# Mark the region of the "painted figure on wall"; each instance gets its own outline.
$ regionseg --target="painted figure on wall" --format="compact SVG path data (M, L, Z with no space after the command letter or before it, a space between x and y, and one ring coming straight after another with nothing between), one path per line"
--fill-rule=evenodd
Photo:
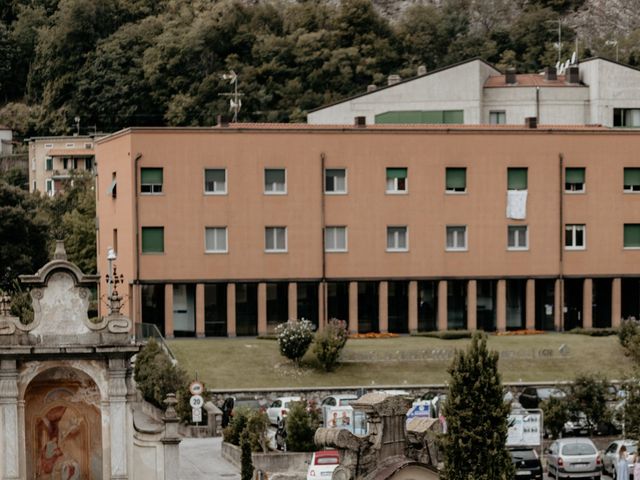
M86 434L86 429L82 419L77 417L77 412L63 405L59 405L48 410L44 416L36 420L36 436L39 445L40 457L36 473L38 477L65 480L74 480L83 478L79 461L83 455L82 449L85 442L83 438Z

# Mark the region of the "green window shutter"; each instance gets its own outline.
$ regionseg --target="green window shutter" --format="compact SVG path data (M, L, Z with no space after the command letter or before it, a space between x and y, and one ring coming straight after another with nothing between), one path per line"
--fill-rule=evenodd
M46 170L49 171L53 170L53 158L51 157L47 157L46 160Z
M508 190L527 190L528 184L528 168L508 168Z
M624 224L624 248L635 247L640 247L640 224Z
M450 190L457 189L466 189L466 168L446 168L446 189Z
M464 114L463 110L451 110L443 112L443 124L463 124Z
M585 168L566 168L565 179L565 183L585 183Z
M407 178L407 168L387 168L387 177L388 179L399 178Z
M624 185L629 186L640 185L640 168L624 168Z
M164 253L164 227L142 227L142 253Z
M163 168L141 168L141 184L163 184Z

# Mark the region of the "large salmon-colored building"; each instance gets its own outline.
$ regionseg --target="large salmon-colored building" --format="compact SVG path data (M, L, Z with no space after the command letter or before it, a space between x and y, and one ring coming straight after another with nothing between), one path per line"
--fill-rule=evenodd
M226 336L263 334L288 318L308 318L321 327L329 317L345 319L353 332L406 332L460 328L495 330L534 328L551 330L614 326L623 318L640 315L640 131L594 127L456 126L234 124L208 128L130 128L96 141L100 273L108 272L107 251L110 246L117 252L117 269L128 284L126 309L136 322L155 323L166 336Z

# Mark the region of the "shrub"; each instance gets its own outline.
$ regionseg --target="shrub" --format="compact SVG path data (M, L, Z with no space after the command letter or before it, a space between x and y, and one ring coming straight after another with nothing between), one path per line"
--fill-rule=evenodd
M569 407L569 415L572 420L576 420L581 412L585 415L589 426L592 430L602 423L609 421L609 414L606 403L609 383L606 379L600 376L592 374L584 374L578 376L569 387L568 403Z
M446 330L442 331L437 331L421 332L413 333L412 336L420 336L424 337L437 338L445 340L452 339L459 339L472 338L473 332L466 330Z
M554 438L559 438L565 424L569 419L569 408L567 398L550 397L550 398L541 402L541 409L543 410L545 430Z
M323 330L316 333L314 343L314 352L319 362L326 372L333 370L338 362L341 352L347 342L348 336L348 332L346 322L334 318L329 321Z
M306 452L315 451L314 436L319 424L319 410L314 408L309 408L306 401L300 402L292 402L286 419L287 449L291 451L302 452Z
M618 329L612 328L583 328L578 327L567 332L573 334L578 334L590 336L597 337L609 336L619 334Z
M230 423L223 431L223 439L226 442L240 447L242 435L246 432L251 451L256 452L267 452L269 442L267 434L269 422L265 413L257 411L253 411L246 408L239 408L234 411L234 415Z
M299 320L295 319L291 319L277 326L276 331L279 348L281 354L297 364L305 354L313 340L313 334L314 326L310 321L303 319Z
M640 329L637 321L633 320L623 320L618 330L618 336L620 343L624 348L628 348L631 340L633 337L637 337L640 332Z
M234 410L234 414L228 426L223 429L223 438L225 442L238 446L240 445L240 438L242 433L246 428L248 421L249 411L246 409L241 408Z
M252 455L248 432L246 430L242 432L240 440L241 458L241 480L252 480L254 471L252 460Z

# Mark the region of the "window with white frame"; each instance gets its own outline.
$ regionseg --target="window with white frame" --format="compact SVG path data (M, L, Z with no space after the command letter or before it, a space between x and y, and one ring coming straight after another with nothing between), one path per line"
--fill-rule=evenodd
M407 193L408 187L407 168L399 168L396 167L392 168L386 168L386 193Z
M226 169L205 169L205 174L204 185L205 193L210 194L227 194Z
M325 193L334 194L343 194L347 192L346 169L342 168L343 169L325 169Z
M628 168L624 168L624 192L629 193L636 192L636 193L640 192L640 168L634 167L630 167Z
M225 253L228 251L227 242L227 227L206 227L205 232L205 251L208 253Z
M576 193L585 191L585 168L567 167L565 170L565 192L574 192Z
M264 194L286 194L286 170L281 168L277 169L271 169L267 168L265 171L265 179Z
M270 252L287 252L287 231L286 227L265 227L265 251Z
M624 249L640 249L640 224L624 224L624 233L623 231L624 239Z
M582 224L567 224L565 227L565 249L571 250L572 249L577 250L586 249L586 225Z
M454 167L450 168L446 168L446 182L445 189L446 193L462 193L466 192L466 167Z
M490 111L489 118L489 123L494 125L499 124L506 124L506 112L504 111Z
M163 189L163 168L141 168L141 193L150 194L158 194L162 193Z
M467 226L446 226L446 250L455 251L462 251L467 250Z
M528 226L517 226L510 225L508 228L508 250L528 250Z
M325 251L330 252L347 252L347 228L344 226L331 226L325 228Z
M387 251L394 252L401 252L408 251L408 232L406 226L387 226Z

